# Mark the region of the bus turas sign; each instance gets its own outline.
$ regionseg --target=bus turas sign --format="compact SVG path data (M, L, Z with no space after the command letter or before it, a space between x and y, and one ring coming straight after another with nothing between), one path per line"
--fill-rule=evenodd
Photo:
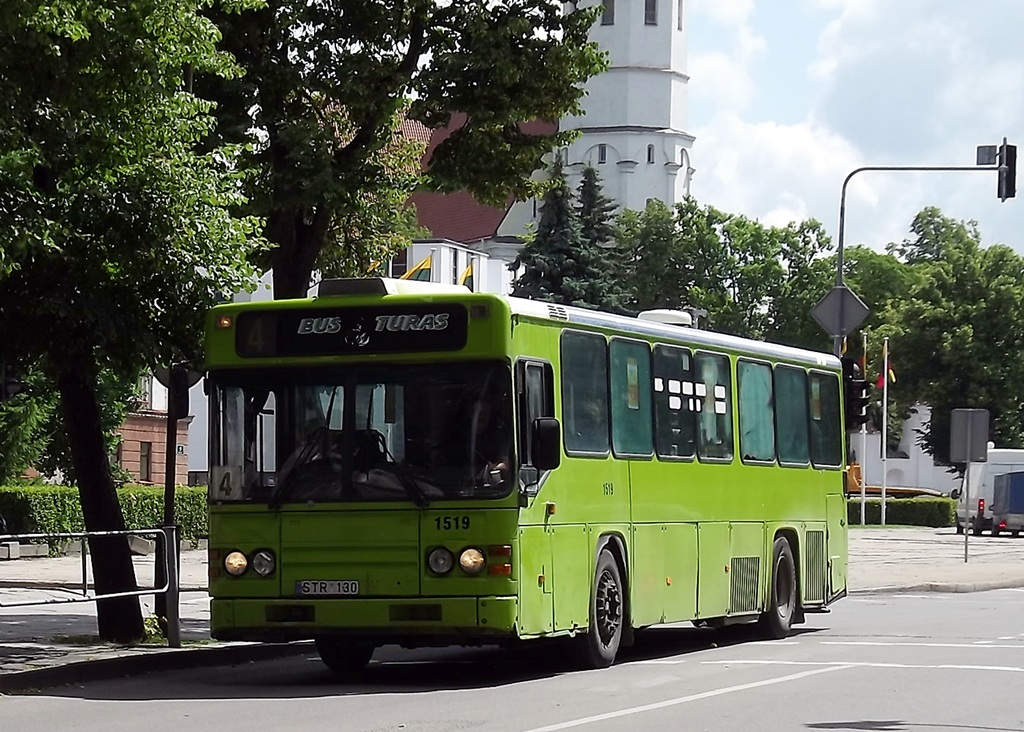
M466 344L468 315L463 305L429 304L386 307L363 307L269 310L244 312L238 316L235 340L236 351L240 357L312 356L362 353L395 353L411 351L450 351L462 349Z

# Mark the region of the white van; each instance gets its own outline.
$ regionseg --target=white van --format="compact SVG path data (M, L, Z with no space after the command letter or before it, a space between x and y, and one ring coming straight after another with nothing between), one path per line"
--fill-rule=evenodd
M974 535L980 535L983 530L992 528L992 506L994 495L995 476L1012 472L1024 471L1024 449L996 448L990 446L987 452L987 463L970 463L968 467L969 487L969 496L965 495L962 484L956 495L958 501L957 508L956 527L957 533L963 533L964 527L969 525Z

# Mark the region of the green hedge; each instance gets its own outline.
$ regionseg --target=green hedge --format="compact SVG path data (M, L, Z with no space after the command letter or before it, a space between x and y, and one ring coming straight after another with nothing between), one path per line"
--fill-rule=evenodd
M85 531L77 489L63 486L41 485L23 485L19 486L0 486L0 512L4 517L11 533L45 533L76 532ZM132 529L155 528L163 523L164 490L160 487L127 485L117 491L127 528ZM208 535L207 490L203 487L188 487L178 486L175 497L175 519L180 528L182 539L193 544ZM52 549L67 542L55 541L50 543Z
M943 497L916 497L914 498L887 498L886 503L886 524L937 527L946 527L954 525L955 519L956 502L951 499ZM881 521L881 499L867 499L865 506L865 516L867 525L879 525ZM860 500L852 498L848 501L848 522L850 526L860 525L861 519Z

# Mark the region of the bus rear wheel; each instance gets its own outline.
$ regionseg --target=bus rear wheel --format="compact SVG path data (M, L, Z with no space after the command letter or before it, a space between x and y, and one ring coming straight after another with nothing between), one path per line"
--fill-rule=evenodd
M782 537L777 537L774 541L771 583L767 610L759 617L759 625L764 635L773 639L781 639L789 634L797 608L797 584L795 563L789 541Z
M338 637L316 637L315 642L316 649L323 663L337 675L344 678L356 678L363 672L371 659L375 649L374 644Z
M588 632L578 641L580 661L586 668L604 668L610 666L614 661L621 642L625 618L623 585L618 564L611 552L606 549L599 553L595 574L590 605L590 616Z

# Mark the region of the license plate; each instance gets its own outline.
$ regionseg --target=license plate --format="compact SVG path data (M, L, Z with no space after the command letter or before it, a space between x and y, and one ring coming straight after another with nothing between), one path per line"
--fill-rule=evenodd
M359 581L355 580L304 580L296 582L295 593L299 596L350 596L359 594Z

